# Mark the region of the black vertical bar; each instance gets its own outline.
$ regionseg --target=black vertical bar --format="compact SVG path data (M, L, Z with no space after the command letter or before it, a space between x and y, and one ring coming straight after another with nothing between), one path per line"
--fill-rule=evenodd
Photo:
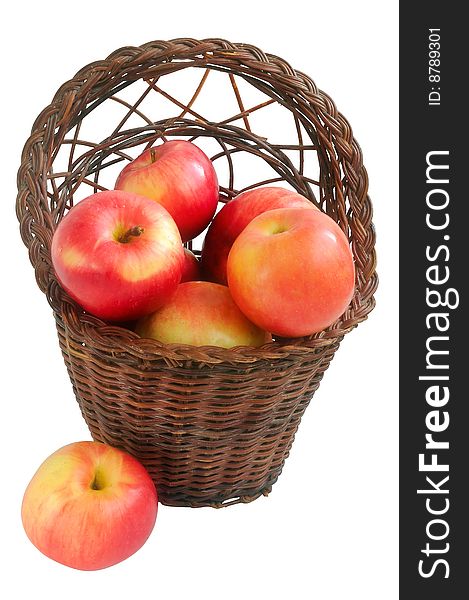
M469 370L469 358L465 339L469 332L467 306L467 280L469 276L469 194L468 190L469 156L466 146L469 108L466 97L469 49L469 31L463 12L466 3L430 0L424 3L400 2L400 440L400 598L449 600L469 597L468 518L469 508L469 387L465 375Z

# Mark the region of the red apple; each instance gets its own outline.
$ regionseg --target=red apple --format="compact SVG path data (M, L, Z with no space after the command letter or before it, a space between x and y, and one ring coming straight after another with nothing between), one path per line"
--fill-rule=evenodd
M154 313L145 317L138 321L135 329L142 337L153 338L162 342L199 346L205 346L209 345L230 348L236 346L260 346L272 340L271 335L250 322L241 312L234 302L226 286L202 281L193 281L180 284L175 294L169 303Z
M284 337L296 337L309 335L322 330L330 325L345 311L351 300L354 292L354 262L347 238L337 224L328 216L320 211L301 208L286 208L265 212L254 219L236 239L229 254L227 268L229 288L234 300L245 315L260 327Z
M189 281L195 281L202 279L201 272L200 263L196 256L188 249L184 247L184 262L182 270L181 283Z
M144 197L121 191L106 191L97 193L83 200L73 207L59 224L54 234L51 248L52 260L58 280L67 292L87 311L101 318L113 321L132 320L156 310L171 297L180 281L184 259L183 247L177 227L168 212L160 205Z
M70 444L58 450L45 460L34 475L26 490L22 505L22 519L24 528L29 539L43 554L60 563L81 570L94 570L106 568L128 558L144 544L154 527L158 505L157 494L154 484L145 468L134 458L128 454L110 446L96 442L84 441Z
M179 229L183 242L193 239L205 229L214 215L218 203L219 191L216 173L210 159L193 143L183 140L173 140L155 147L149 148L124 168L116 181L115 188L136 193L155 200L167 209L174 219Z
M201 259L204 276L208 280L226 285L227 281L226 272L226 264L229 252L234 241L244 228L258 215L268 210L287 207L303 207L316 208L310 201L295 192L283 188L267 186L249 190L240 194L227 203L217 214L213 220L206 234L203 246Z

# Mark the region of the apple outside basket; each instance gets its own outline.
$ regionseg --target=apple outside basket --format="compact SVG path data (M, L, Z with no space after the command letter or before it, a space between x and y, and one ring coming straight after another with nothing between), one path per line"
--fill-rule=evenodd
M302 416L343 338L373 310L377 279L372 206L367 193L368 181L360 150L347 120L338 112L332 100L308 77L279 58L248 44L234 44L222 39L177 39L121 48L105 59L86 66L59 88L51 103L37 118L24 148L18 176L17 214L22 238L28 248L38 284L53 309L60 346L80 409L94 439L127 450L144 464L155 481L161 503L177 506L222 506L249 501L268 494L281 472ZM51 263L50 247L54 230L72 204L98 190L112 189L119 170L147 147L180 137L195 141L212 159L219 175L221 204L245 189L268 184L288 187L307 197L337 222L350 240L356 268L356 292L343 316L321 333L297 339L277 339L260 348L240 347L232 349L184 346L142 339L128 328L106 323L82 310L58 285Z

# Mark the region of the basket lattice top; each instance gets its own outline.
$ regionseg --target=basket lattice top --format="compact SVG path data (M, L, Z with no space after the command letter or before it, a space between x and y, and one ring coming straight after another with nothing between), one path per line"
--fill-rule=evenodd
M41 112L24 147L18 178L17 212L23 240L27 247L40 289L45 292L54 311L86 342L91 338L97 351L114 349L129 361L161 358L170 364L190 360L207 364L252 362L312 352L333 342L365 319L374 306L374 294L377 285L375 243L371 203L367 193L368 181L360 150L347 121L337 110L332 100L306 75L295 70L284 60L246 44L235 44L219 39L177 39L169 41L154 41L139 47L123 47L105 59L86 66L59 88L50 105ZM228 201L239 192L265 184L284 185L301 193L334 218L350 239L356 267L356 294L344 315L326 330L312 336L290 340L278 340L256 349L243 347L232 349L165 345L153 340L143 340L130 330L103 322L79 309L57 283L51 263L50 249L53 232L60 220L75 202L95 191L112 188L117 172L147 147L175 137L193 140L210 155L219 173L221 202ZM115 124L101 133L102 110L106 110L105 124L115 113ZM206 114L202 100L205 92L211 95L211 114ZM285 118L290 122L288 139L276 139L285 130ZM256 163L246 170L246 159ZM219 88L207 90L215 80ZM180 75L188 76L182 87ZM259 116L271 111L263 121Z

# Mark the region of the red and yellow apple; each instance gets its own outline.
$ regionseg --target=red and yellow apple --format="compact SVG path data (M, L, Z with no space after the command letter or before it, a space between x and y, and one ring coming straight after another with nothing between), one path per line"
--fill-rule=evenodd
M202 279L200 262L199 261L193 252L186 248L184 248L184 262L182 270L181 283L189 281L196 281Z
M180 281L184 259L184 252L180 236L174 221L164 207L147 198L123 191L105 191L94 194L75 205L58 225L53 237L51 249L52 261L58 280L66 291L87 311L98 317L112 321L132 320L156 310L171 297Z
M234 241L244 228L257 216L265 211L279 208L290 207L316 208L308 199L293 191L278 187L267 186L246 191L240 194L227 203L217 214L210 225L205 237L202 252L201 260L204 276L207 280L227 285L226 273L226 264L229 252Z
M60 563L81 570L94 570L106 568L131 556L144 544L153 529L157 515L158 501L155 486L148 473L138 461L127 453L101 443L87 441L70 444L58 450L45 460L34 475L26 490L22 505L22 520L25 531L30 540L43 554Z
M209 345L230 348L236 346L260 346L272 340L271 335L250 322L241 312L234 302L227 287L221 285L203 281L193 281L180 284L173 298L164 306L152 314L142 318L137 322L135 330L143 337L156 339L164 343L173 343L198 346L205 346Z
M347 238L337 224L328 216L320 211L301 208L284 208L266 212L253 219L236 239L229 254L227 266L228 283L233 299L246 316L260 327L282 337L296 337L309 335L322 330L332 324L345 311L353 296L355 274L353 258Z
M148 197L164 206L174 219L179 229L183 242L193 239L205 229L214 215L218 203L219 191L217 176L212 163L202 150L192 143L184 140L172 140L155 147L149 148L124 168L119 175L115 185L116 189L128 191Z

